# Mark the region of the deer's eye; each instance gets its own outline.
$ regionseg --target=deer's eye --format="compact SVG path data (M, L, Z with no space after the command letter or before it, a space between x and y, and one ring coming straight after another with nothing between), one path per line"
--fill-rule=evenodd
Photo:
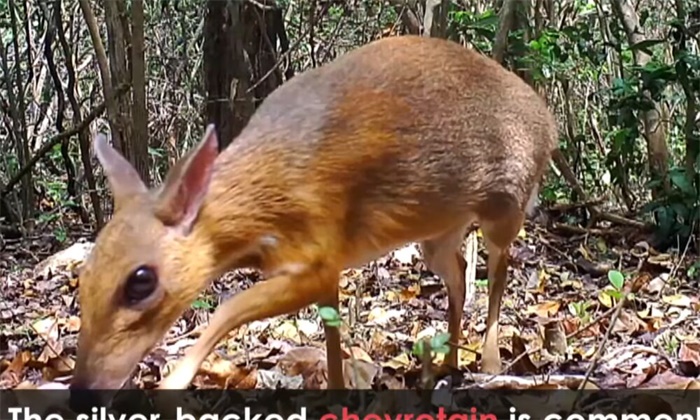
M125 286L124 293L127 304L137 304L150 296L156 289L158 285L158 276L153 268L146 266L140 266L128 276Z

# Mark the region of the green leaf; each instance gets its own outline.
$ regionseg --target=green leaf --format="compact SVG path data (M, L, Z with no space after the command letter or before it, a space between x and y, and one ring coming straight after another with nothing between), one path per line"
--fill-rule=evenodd
M319 308L319 315L325 323L325 324L329 326L334 327L340 326L341 321L340 316L335 308L326 306Z
M616 300L620 300L622 297L622 292L618 290L606 290L605 293L612 298Z
M450 337L449 333L439 333L437 334L431 338L431 342L430 344L432 349L436 349L445 346L449 341Z
M419 340L414 343L412 350L413 354L419 357L422 357L425 348L423 340Z
M685 194L695 197L696 193L690 181L688 180L683 171L670 171L669 175L673 184L678 188Z
M443 345L433 349L434 352L437 353L441 354L445 354L449 353L450 349L451 348L447 345Z
M624 284L624 278L623 274L618 271L614 270L612 270L608 272L608 278L610 282L617 290L621 290Z
M208 301L199 299L195 301L194 301L191 306L194 309L210 309L213 307L212 306Z

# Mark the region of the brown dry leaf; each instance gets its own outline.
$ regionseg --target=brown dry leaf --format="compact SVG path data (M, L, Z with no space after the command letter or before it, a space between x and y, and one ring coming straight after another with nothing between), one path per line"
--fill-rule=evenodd
M73 372L75 365L75 361L70 357L62 356L64 357L55 357L50 359L47 364L47 368L52 370L56 375L56 377L64 376L68 375Z
M662 296L662 301L670 305L679 307L690 308L692 303L692 299L686 295L678 294Z
M0 374L0 389L7 389L15 387L19 383L26 365L32 358L30 351L24 351L15 356L15 357L5 371Z
M14 387L12 388L15 390L19 390L38 389L42 389L42 386L38 386L32 382L30 381L25 380L20 383ZM16 394L10 393L8 395L16 396ZM48 383L50 388L52 383ZM12 404L15 405L20 405L18 404Z
M353 361L349 359L343 359L343 370L346 388L351 389L371 389L374 382L377 376L381 370L380 366L373 363L362 360L357 360ZM355 382L357 379L357 385Z
M679 351L679 368L684 375L694 377L700 376L700 341L685 341L681 343Z
M700 366L700 341L685 341L681 343L679 351L679 359L683 361L693 362L696 365Z
M57 340L59 337L59 324L58 320L54 317L47 317L39 320L33 323L32 327L37 334L43 339L47 341Z
M561 306L561 302L557 301L545 301L538 304L528 306L526 313L529 314L536 314L540 317L544 318L548 318L554 316L559 310Z
M386 355L391 355L397 353L399 349L399 345L393 335L386 331L380 328L373 328L369 342L369 351L373 353L380 353Z
M206 382L210 382L221 388L238 388L238 385L249 377L251 373L251 369L245 368L237 365L233 362L222 358L214 353L204 362L203 362L198 373L206 378Z
M42 352L36 360L41 363L45 364L49 362L49 360L60 356L63 352L63 341L55 339L51 339L47 340L46 344L43 349Z
M229 360L224 359L217 354L213 353L200 365L199 372L206 375L211 376L225 377L232 371L235 366L235 364Z
M285 375L292 376L301 375L305 377L318 369L325 369L326 359L325 351L317 347L307 346L294 348L279 358L278 362L278 366Z
M415 298L419 295L421 291L420 284L416 283L408 286L407 288L402 289L400 293L399 292L399 297L401 302L406 302Z
M653 377L658 374L659 368L657 364L649 364L649 365L641 369L641 373L633 374L627 381L627 388L631 389L640 387L646 382Z
M236 389L245 389L243 390L251 389L255 389L257 384L257 370L251 369L248 375L244 377L241 381L236 384Z
M512 367L514 373L517 375L533 374L537 373L538 369L527 354L527 349L525 344L521 337L517 334L513 334L511 337L512 343L512 356L514 360L520 358Z
M645 272L641 273L634 278L631 284L630 289L631 292L636 294L637 293L648 285L652 279L651 274Z
M391 368L395 370L406 369L410 368L411 362L407 354L405 353L401 353L395 357L390 360L383 363L382 366Z
M622 310L616 322L613 326L612 333L623 333L627 335L631 335L639 331L642 331L646 329L646 323L645 323L637 317L636 312L626 310Z
M699 380L678 375L671 370L667 370L653 377L643 386L638 389L674 389L678 390L693 389L697 390L700 389L700 382Z
M544 333L544 340L543 345L551 354L558 355L565 355L567 351L567 340L562 323L558 321L553 321L543 325Z
M256 375L257 373L255 369L251 369L239 366L236 366L225 379L225 382L221 386L222 388L231 389L250 389L255 387L256 381Z
M562 320L562 326L566 335L572 334L577 331L581 326L581 319L577 317L567 317Z
M52 364L48 364L41 370L43 379L47 381L53 381L58 378L65 376L71 372L72 372L72 369L67 369L64 364L59 361ZM59 359L53 359L56 360L61 360Z
M358 360L369 363L373 363L373 360L365 350L356 346L352 346L349 351L343 348L343 351L348 358L353 357Z

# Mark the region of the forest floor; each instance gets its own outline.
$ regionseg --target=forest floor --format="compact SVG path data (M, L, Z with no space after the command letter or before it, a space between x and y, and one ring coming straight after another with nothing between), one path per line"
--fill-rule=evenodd
M475 298L465 312L463 323L464 337L459 349L460 377L449 379L454 387L477 384L486 388L579 388L585 383L594 388L700 388L700 293L698 256L676 251L657 252L631 230L614 226L590 230L529 222L512 249L508 281L501 312L500 344L504 370L501 375L477 375L481 344L486 325L486 254L479 236ZM84 232L70 232L61 243L52 231L24 240L5 240L0 259L0 275L3 279L0 308L0 389L32 387L45 382L66 382L73 370L77 335L81 327L77 298L78 268L91 248ZM424 269L418 253L405 248L371 266L345 272L341 280L341 310L347 380L361 388L415 388L424 373L420 358L413 351L415 341L447 331L447 295L441 281ZM291 315L255 322L232 332L207 359L193 383L194 387L250 389L258 387L315 388L324 386L326 378L323 326L315 308L308 308ZM173 327L167 337L141 363L133 379L138 387L152 388L195 341L219 302L261 280L253 271L239 271L216 281ZM618 282L612 269L624 273L624 285Z

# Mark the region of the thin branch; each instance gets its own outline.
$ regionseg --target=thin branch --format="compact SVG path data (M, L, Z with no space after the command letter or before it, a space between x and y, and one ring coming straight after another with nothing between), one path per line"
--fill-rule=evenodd
M106 100L96 107L77 125L63 132L56 135L47 141L34 155L15 175L7 184L0 193L0 198L4 198L10 193L12 189L22 178L25 174L29 172L36 163L57 144L66 138L76 134L84 129L106 109ZM120 96L129 90L130 85L125 83L119 86L116 91L116 96ZM110 99L117 99L115 97Z

